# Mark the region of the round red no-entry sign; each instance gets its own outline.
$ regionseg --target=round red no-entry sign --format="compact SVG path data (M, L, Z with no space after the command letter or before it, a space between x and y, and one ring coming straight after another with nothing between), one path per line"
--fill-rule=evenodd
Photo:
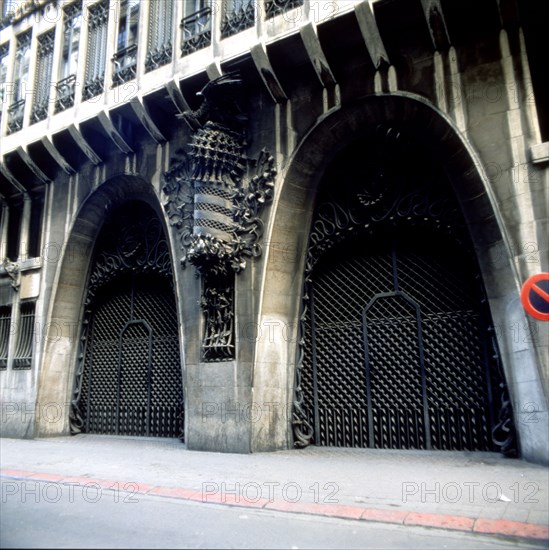
M528 278L522 287L521 296L521 301L527 313L539 320L549 321L549 273L539 273Z

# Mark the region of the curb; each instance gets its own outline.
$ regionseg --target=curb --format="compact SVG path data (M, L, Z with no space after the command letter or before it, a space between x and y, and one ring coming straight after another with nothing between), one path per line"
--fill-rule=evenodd
M74 476L9 469L0 469L0 477L4 478L55 483L74 484L95 484L103 489L121 491L129 495L144 494L196 502L203 504L214 504L276 511L373 522L436 528L446 530L467 532L488 535L495 535L540 541L549 541L549 526L508 520L479 518L441 514L397 511L378 508L365 508L351 505L293 502L267 499L263 498L242 500L239 495L208 495L205 499L201 491L189 489L115 480L110 480L80 476Z

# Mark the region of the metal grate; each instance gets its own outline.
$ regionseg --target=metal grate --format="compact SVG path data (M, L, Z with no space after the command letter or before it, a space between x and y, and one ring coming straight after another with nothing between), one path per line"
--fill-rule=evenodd
M33 103L31 114L31 123L35 123L47 118L50 99L50 85L52 73L55 30L43 34L38 37L38 55L35 79L35 85Z
M266 0L265 7L267 18L271 18L277 15L288 11L295 8L303 5L303 0ZM330 10L334 9L334 5L332 2L332 5L326 8Z
M113 87L136 78L137 62L137 44L134 44L116 52L113 57L114 70L113 73Z
M11 306L0 306L0 370L4 370L7 368L9 347L9 340L11 332Z
M83 90L83 99L84 101L99 95L104 92L104 80L106 61L106 54L109 8L109 2L105 0L92 6L88 11L88 47L85 80Z
M173 17L174 3L170 1L156 1L150 3L149 20L149 24L148 49L145 61L145 68L147 72L158 68L171 62L173 50L172 43L172 21Z
M165 280L156 276L134 275L119 278L98 293L97 305L90 321L90 334L86 353L80 403L80 409L86 432L97 433L167 437L181 437L183 432L183 399L179 349L177 317L173 292Z
M210 7L206 7L182 19L180 26L183 34L181 49L181 55L184 56L209 46L211 43L211 27L212 11Z
M22 370L31 368L33 351L33 339L35 326L35 302L27 302L20 305L20 316L19 323L17 327L17 343L13 363L13 369Z
M498 370L492 367L487 352L487 328L483 323L482 298L471 262L458 248L444 254L430 254L426 248L396 242L375 253L350 252L345 247L317 264L312 275L310 309L304 316L303 346L304 354L301 375L305 417L314 429L316 443L321 445L384 448L496 450L491 438L495 415L494 389L503 382Z
M246 29L254 26L255 20L255 2L252 0L232 0L226 3L224 7L225 9L221 26L221 37L226 38L236 34Z

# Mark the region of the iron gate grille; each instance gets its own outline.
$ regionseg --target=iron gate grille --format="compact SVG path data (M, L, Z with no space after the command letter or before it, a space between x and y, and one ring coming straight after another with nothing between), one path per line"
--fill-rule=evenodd
M84 431L91 433L170 437L183 437L183 401L180 365L177 316L173 291L162 277L135 275L121 277L98 292L96 306L90 320L90 329L84 362L79 408L84 421Z
M315 442L320 445L383 448L495 450L490 434L494 423L492 388L502 383L497 370L490 367L481 306L482 297L470 263L456 250L435 258L422 250L413 250L407 245L401 248L394 246L370 255L358 252L346 254L344 249L320 261L313 272L310 288L310 308L303 317L303 359L301 381L305 418L314 429Z

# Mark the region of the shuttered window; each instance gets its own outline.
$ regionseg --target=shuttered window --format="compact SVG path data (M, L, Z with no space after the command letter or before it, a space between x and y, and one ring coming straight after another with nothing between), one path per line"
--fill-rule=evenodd
M83 99L86 100L101 94L104 90L104 81L106 62L107 34L109 5L108 1L105 0L89 9L88 26L88 49L85 81L83 95Z
M34 98L31 116L31 124L45 119L48 115L52 74L54 40L56 31L52 30L39 36L38 41L38 57L34 83Z

